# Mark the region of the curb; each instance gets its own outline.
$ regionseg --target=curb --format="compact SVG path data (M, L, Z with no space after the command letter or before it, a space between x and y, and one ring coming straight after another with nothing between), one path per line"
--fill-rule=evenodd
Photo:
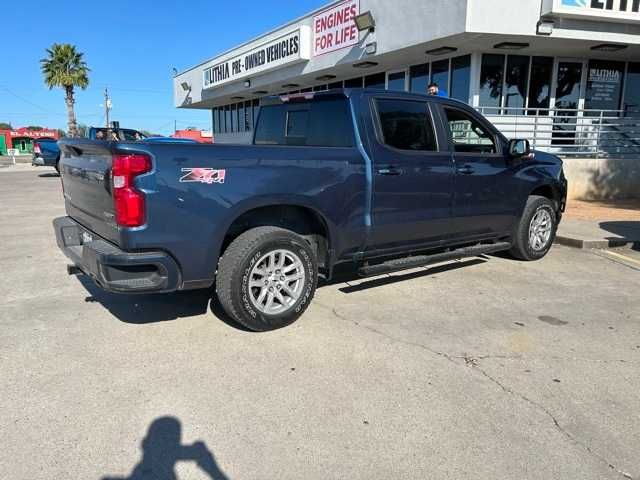
M561 235L557 235L554 243L557 244L569 247L581 249L598 249L617 248L629 246L640 243L640 240L635 240L623 238L593 240L589 240Z

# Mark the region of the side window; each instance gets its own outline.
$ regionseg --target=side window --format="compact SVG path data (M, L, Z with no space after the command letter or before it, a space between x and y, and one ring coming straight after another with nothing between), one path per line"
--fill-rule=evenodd
M466 113L459 110L445 108L446 115L455 151L461 153L468 153L491 154L497 153L497 149L495 141L494 135L490 132L476 120Z
M416 151L437 151L437 143L433 126L426 102L406 100L377 99L377 106L383 137L383 142L387 145L401 150Z
M255 133L255 145L279 145L302 146L331 147L354 147L354 133L350 110L346 98L317 99L311 102L305 102L289 105L279 105L262 107Z

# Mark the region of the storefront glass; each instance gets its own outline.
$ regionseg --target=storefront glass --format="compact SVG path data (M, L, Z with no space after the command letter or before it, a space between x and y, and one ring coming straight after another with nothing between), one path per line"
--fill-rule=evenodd
M497 54L483 54L480 79L479 104L482 107L500 107L502 99L503 83L505 56Z
M585 98L585 109L590 110L618 110L620 107L620 103L622 95L625 66L624 62L607 61L597 60L589 61L587 76L587 84ZM590 115L596 115L600 113L594 112Z
M528 86L530 57L526 56L512 55L507 57L507 68L505 80L504 93L505 100L503 105L510 110L506 110L506 114L522 114L524 110L512 110L513 108L522 109L525 107Z
M451 59L451 88L450 97L465 102L469 102L470 82L470 76L471 58L470 54L465 56L458 57Z
M388 78L388 90L405 91L406 75L404 71L389 73Z
M416 93L426 93L429 82L430 70L430 66L427 62L427 64L415 65L410 68L410 84L409 88L411 92Z
M449 66L450 62L447 58L447 60L438 61L432 63L432 82L438 84L440 90L444 91L448 93L449 85Z
M374 74L372 75L366 76L364 82L364 86L367 88L381 89L385 89L386 79L386 75L383 71L383 73Z
M529 89L529 115L546 115L549 113L545 110L536 110L539 109L548 109L550 106L550 96L553 71L553 65L554 61L552 57L533 57L531 65L531 77Z
M575 143L576 135L576 119L581 93L582 63L574 62L559 62L558 69L554 125L552 137L552 145L571 145Z
M629 63L628 68L625 91L625 95L623 107L626 115L640 115L640 63Z

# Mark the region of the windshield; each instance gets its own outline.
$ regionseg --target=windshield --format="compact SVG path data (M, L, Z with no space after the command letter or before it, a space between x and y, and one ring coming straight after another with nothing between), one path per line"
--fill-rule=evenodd
M95 139L98 140L121 141L133 142L137 141L141 141L147 138L144 134L136 130L130 129L116 129L118 130L103 128L95 128Z

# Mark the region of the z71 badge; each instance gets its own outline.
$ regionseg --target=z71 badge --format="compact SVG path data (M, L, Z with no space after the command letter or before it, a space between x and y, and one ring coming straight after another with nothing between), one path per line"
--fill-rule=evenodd
M182 168L183 175L180 179L180 183L191 183L195 182L209 184L217 183L221 184L225 183L226 170L222 169L217 170L210 168Z

